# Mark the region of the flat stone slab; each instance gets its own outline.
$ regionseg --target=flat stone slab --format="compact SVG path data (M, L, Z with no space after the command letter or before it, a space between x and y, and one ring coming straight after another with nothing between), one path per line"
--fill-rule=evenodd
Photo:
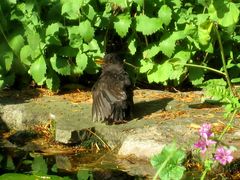
M134 119L124 124L112 125L107 125L103 123L95 123L91 121L91 101L77 103L67 100L61 96L45 96L38 98L21 100L14 98L9 95L2 95L0 99L1 127L5 126L11 129L22 130L31 129L34 125L47 123L50 119L56 121L56 141L67 144L79 143L88 137L88 132L93 132L99 136L112 150L117 150L119 158L124 157L133 156L138 159L147 160L155 154L160 152L165 145L172 142L176 142L178 146L187 150L191 150L198 137L198 129L202 123L211 123L215 129L223 128L228 123L223 117L223 108L217 105L205 104L202 99L203 95L202 92L180 93L173 93L151 90L136 90L134 93ZM233 129L224 136L224 143L236 146L239 150L240 146L239 142L240 134L239 126L240 122L236 119ZM234 157L240 157L239 152L235 152Z

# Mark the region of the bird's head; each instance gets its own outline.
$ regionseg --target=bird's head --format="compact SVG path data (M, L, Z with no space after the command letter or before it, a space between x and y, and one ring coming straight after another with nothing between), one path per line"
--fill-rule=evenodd
M98 59L97 58L96 63L101 65L104 66L111 64L116 64L123 65L123 61L124 63L123 59L122 59L115 53L108 53L110 54L106 54L103 59Z

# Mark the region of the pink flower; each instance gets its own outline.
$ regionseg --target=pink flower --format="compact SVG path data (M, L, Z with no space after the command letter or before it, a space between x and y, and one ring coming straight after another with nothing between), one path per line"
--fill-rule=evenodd
M233 156L231 155L232 151L224 148L225 147L221 147L217 149L215 154L215 158L218 162L219 161L220 164L225 165L228 163L229 163L233 160Z
M209 146L216 143L215 141L207 139L199 139L197 143L194 144L194 147L197 148L201 149L201 153L204 154Z
M214 135L211 131L211 124L205 123L204 123L199 130L200 136L206 139L207 139L212 136Z

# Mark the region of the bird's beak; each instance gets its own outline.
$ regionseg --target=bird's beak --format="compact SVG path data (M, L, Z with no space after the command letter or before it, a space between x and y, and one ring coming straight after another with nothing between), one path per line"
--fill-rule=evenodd
M102 65L105 64L104 60L101 58L99 58L95 60L96 64Z

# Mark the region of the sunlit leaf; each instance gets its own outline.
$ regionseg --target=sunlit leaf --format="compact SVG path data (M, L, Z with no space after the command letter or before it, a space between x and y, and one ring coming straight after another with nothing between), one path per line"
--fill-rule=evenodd
M57 91L59 89L60 85L60 80L57 74L52 70L48 72L47 75L46 82L47 88L53 91Z
M84 53L79 52L76 58L76 64L75 73L78 74L82 74L84 70L87 66L88 62L88 58L86 54Z
M67 59L57 57L55 53L54 56L50 58L50 61L53 69L57 72L62 75L70 75L71 73L71 67L68 61L67 60Z
M84 41L89 42L91 41L94 36L94 29L91 24L90 21L86 20L82 22L80 22L79 31L80 35L83 37Z
M117 16L115 21L114 22L114 27L119 36L123 38L123 37L127 35L129 27L130 27L131 23L131 18L127 15L121 15Z
M158 13L158 16L161 20L162 18L162 23L166 25L167 25L171 22L172 16L171 18L172 14L172 11L170 7L166 5L165 5L161 6L161 7Z
M159 18L151 18L145 15L140 15L136 17L136 22L137 22L136 26L136 30L143 33L145 35L150 35L156 32L162 28L162 20Z
M24 45L24 41L23 37L19 34L17 35L16 35L12 37L11 38L9 41L9 45L13 51L17 54L19 54L21 49Z
M148 72L148 71L153 69L154 63L149 59L143 59L140 61L141 65L140 70L139 68L140 73L144 73Z
M43 56L39 56L31 66L29 70L29 74L30 74L38 85L42 85L44 82L46 78L45 76L46 72L46 64L45 60Z

